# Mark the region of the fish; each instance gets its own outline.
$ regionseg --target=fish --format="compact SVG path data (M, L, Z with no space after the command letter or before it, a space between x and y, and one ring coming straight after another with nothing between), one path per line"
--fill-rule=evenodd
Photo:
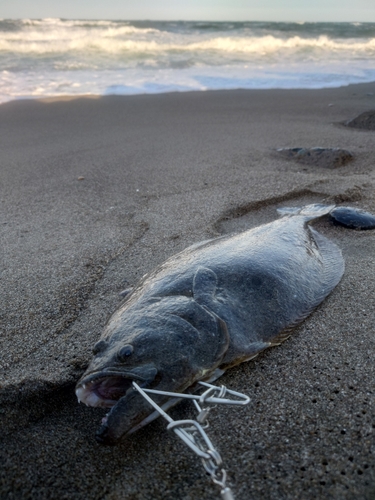
M92 407L104 407L110 410L96 434L97 442L106 445L114 445L152 419L154 410L132 385L133 381L145 388L181 393L192 388L200 381L213 381L234 366L252 359L267 348L280 344L290 336L294 327L301 322L327 297L340 281L344 271L344 260L339 247L308 224L334 211L335 205L312 204L305 207L281 210L282 218L237 234L223 236L197 243L170 258L144 277L127 295L105 325L101 338L94 346L92 360L75 388L78 400ZM157 394L154 401L159 405L168 405L168 396Z

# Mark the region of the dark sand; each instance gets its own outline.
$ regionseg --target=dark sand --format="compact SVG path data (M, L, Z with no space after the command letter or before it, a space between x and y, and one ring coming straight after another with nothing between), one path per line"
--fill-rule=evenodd
M227 91L87 99L11 102L0 106L1 215L0 224L2 246L0 303L1 315L1 447L0 498L5 499L218 499L218 490L210 484L198 459L166 430L161 418L115 448L100 447L93 437L104 411L77 405L73 387L86 366L105 321L119 302L118 293L166 258L190 244L218 234L250 227L276 218L276 207L328 200L375 212L375 132L345 127L343 123L375 107L374 83L337 89L303 90ZM221 380L231 388L248 393L252 401L245 409L226 408L213 413L210 436L221 452L236 499L375 499L375 364L374 299L375 231L353 231L321 221L316 226L342 247L347 269L340 285L283 345L266 351L254 361L230 370ZM354 161L335 169L300 164L275 155L275 148L343 148L354 154ZM174 418L193 415L186 404L172 410Z

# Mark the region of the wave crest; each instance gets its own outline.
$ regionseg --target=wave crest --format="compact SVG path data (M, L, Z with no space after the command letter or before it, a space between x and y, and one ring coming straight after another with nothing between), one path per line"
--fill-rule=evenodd
M104 32L68 32L64 33L54 32L41 33L37 31L32 31L22 38L16 33L0 33L0 51L27 54L59 54L76 51L97 52L120 54L125 52L137 54L174 53L196 53L247 54L270 55L282 52L312 52L316 51L337 54L355 55L361 53L373 54L375 50L375 38L367 40L333 40L326 36L320 36L316 38L304 38L297 36L283 39L270 35L259 37L216 37L190 42L184 41L177 44L175 39L167 40L163 37L156 38L151 37L134 38L128 35L140 32L144 35L146 30L141 30L131 26L122 26L120 27L108 27ZM147 33L152 32L152 29L148 29Z

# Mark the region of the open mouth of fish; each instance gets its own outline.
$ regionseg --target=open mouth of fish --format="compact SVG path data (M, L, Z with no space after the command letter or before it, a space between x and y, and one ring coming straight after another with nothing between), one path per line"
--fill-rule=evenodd
M145 382L145 379L130 372L126 373L113 370L106 372L100 372L94 373L84 378L78 385L76 389L76 394L79 402L84 402L87 406L98 407L111 408L124 396L133 391L132 382L135 381Z

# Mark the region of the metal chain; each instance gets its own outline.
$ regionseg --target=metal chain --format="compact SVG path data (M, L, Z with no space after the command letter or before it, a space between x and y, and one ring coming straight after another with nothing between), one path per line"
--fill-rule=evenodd
M209 427L208 416L213 407L199 406L212 403L219 404L244 405L248 404L250 400L248 397L242 394L228 389L224 386L219 387L203 382L198 383L208 388L202 395L183 394L173 393L142 388L133 381L133 386L169 423L167 427L168 430L173 430L178 437L193 451L201 458L204 468L209 475L214 484L220 487L222 500L234 500L233 494L230 488L226 486L227 475L226 471L222 466L222 459L219 453L214 447L205 431ZM149 393L167 395L173 397L179 396L181 399L185 398L192 399L198 412L196 420L190 419L175 421L145 393ZM240 399L224 399L227 394L236 396Z

